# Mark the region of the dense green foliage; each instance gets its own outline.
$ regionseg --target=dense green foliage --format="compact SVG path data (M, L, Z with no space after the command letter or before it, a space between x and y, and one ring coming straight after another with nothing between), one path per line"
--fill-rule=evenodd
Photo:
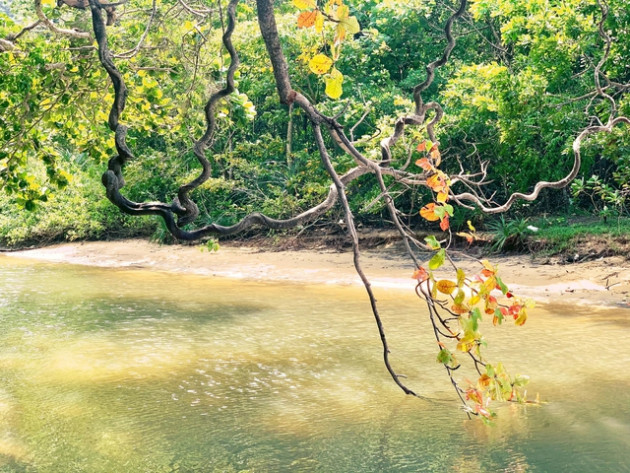
M480 160L490 161L488 195L495 193L499 200L515 190L528 191L539 179L552 180L565 175L572 163L571 142L594 114L606 120L606 104L593 99L593 68L603 54L603 42L598 32L599 6L592 1L512 0L474 0L464 21L456 26L458 44L449 63L439 71L428 93L445 107L446 116L438 131L447 170L478 169ZM99 65L91 40L55 34L41 25L13 40L13 48L0 49L0 181L4 191L0 197L0 244L7 245L54 239L94 238L151 231L153 220L129 221L104 199L98 177L114 152L113 138L107 127L107 112L113 98L106 74ZM128 141L138 156L126 174L130 199L169 201L181 182L198 172L190 143L204 130L202 105L209 91L220 86L228 57L220 44L223 16L214 2L192 2L196 9L214 8L213 13L202 16L191 13L174 0L162 0L154 15L149 0L131 0L119 10L117 23L108 29L117 64L131 90L124 119L131 129ZM234 39L243 63L236 76L238 92L221 104L213 150L213 177L196 193L204 219L228 224L254 210L285 217L321 201L329 186L301 111L279 105L268 58L258 32L252 2L239 5L239 22ZM353 40L345 42L342 58L336 66L344 75L344 95L337 101L326 98L323 82L309 72L303 51L316 52L321 46L316 37L295 25L296 10L290 2L278 2L278 18L295 87L328 113L343 112L339 119L352 133L365 155L378 157L379 140L391 132L396 116L409 107L411 89L425 77L425 65L440 56L445 43L441 27L452 11L439 1L353 1L348 2L362 27ZM630 179L630 133L623 129L588 140L579 182L572 192L548 191L534 208L516 208L518 214L586 208L621 215L628 212L628 183ZM624 0L612 0L606 27L615 41L605 71L612 82L630 82L630 14ZM373 183L360 180L349 188L351 205L365 223L384 225L382 203L373 201L381 192ZM0 37L9 39L36 18L31 1L0 9ZM55 6L51 0L42 1L43 11L56 25L90 31L90 12ZM409 192L390 182L401 208L408 209L410 225L423 224L417 214L422 202L422 190ZM402 163L415 154L412 138L394 148L394 157ZM624 95L615 97L620 113L630 114L630 100ZM340 153L335 164L341 171L353 163ZM140 48L136 47L149 22L148 33ZM461 224L475 215L459 212ZM597 174L601 187L595 188L591 176Z

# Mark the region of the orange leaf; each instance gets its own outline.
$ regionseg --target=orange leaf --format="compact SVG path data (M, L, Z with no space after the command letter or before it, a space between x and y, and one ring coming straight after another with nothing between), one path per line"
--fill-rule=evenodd
M470 308L463 304L458 305L456 304L451 307L452 312L453 312L460 315L468 313L470 310Z
M478 382L479 386L483 387L487 387L490 384L491 380L490 375L489 377L486 373L482 374L478 380Z
M483 402L483 398L482 393L478 390L473 388L469 388L466 392L466 399L474 401L475 403L482 404Z
M412 276L413 279L417 279L420 283L423 282L429 278L429 274L428 273L425 269L421 267L415 271L414 272Z
M438 173L427 178L427 186L433 190L433 191L438 192L444 190L445 186L445 181L443 177Z
M434 160L435 164L436 167L440 165L441 161L441 154L438 149L437 144L434 144L430 151L430 157Z
M436 282L436 286L438 291L444 294L452 294L457 287L457 285L455 282L448 280L440 280Z
M449 217L450 216L446 215L445 216L440 222L440 229L441 227L442 231L446 231L448 230L450 225L449 222Z
M419 143L416 149L416 150L421 152L426 150L426 141L422 141L424 142Z
M420 167L425 171L429 171L434 168L433 167L432 163L430 162L428 158L422 158L418 160L417 160L415 164Z
M466 239L469 244L472 244L474 241L474 237L471 233L463 232L459 232L455 234Z
M434 210L436 204L432 202L424 206L420 211L420 215L425 219L428 221L438 221L440 218L436 215Z
M298 17L297 22L297 26L300 28L308 28L314 25L317 18L317 9L312 11L305 11L301 13Z

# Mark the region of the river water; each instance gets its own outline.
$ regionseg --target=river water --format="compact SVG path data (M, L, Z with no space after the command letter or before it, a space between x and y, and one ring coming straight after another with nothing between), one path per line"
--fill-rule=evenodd
M630 344L627 337L630 315L629 310L555 305L535 309L524 327L487 328L490 358L500 357L512 372L530 375L530 398L539 392L543 406L508 405L497 408L499 418L491 428L464 416L441 366L437 364L425 312L412 293L377 290L390 340L394 366L408 376L407 383L429 400L406 397L390 380L382 364L380 344L364 293L360 288L269 284L142 271L41 263L0 256L0 472L74 473L245 472L498 472L599 473L630 472Z

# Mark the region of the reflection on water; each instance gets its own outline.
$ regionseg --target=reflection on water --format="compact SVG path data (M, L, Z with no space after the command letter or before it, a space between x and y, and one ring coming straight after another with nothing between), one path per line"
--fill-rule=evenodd
M380 344L361 289L260 284L130 270L117 270L34 263L0 256L0 472L68 473L159 472L630 472L630 347L624 341L629 311L559 307L537 309L524 328L489 329L490 346L512 370L531 375L531 390L550 402L541 407L509 405L499 408L500 419L493 428L466 419L459 409L441 367L436 364L430 332L420 304L411 294L384 292L377 295L383 305L395 366L409 377L409 385L432 400L407 399L392 383L382 366Z

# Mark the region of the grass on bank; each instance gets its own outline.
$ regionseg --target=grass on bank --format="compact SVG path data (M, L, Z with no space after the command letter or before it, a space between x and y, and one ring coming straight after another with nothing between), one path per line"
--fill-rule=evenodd
M578 251L595 254L628 256L630 247L630 218L610 219L604 220L599 217L547 217L539 219L532 219L530 224L538 230L536 231L529 230L526 236L526 245L530 251L551 255L572 253Z

